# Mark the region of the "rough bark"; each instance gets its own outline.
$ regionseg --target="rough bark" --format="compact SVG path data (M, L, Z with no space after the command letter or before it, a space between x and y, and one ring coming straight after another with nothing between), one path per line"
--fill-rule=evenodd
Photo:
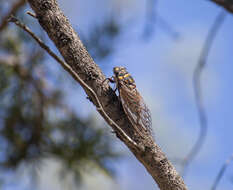
M107 83L103 83L105 77L99 67L95 63L83 45L78 36L73 29L68 20L64 15L58 6L56 0L28 0L28 2L35 13L41 26L47 33L58 49L65 60L72 68L88 85L96 94L104 110L113 121L117 123L119 127L125 131L139 146L135 146L131 143L123 138L117 128L115 128L113 124L107 120L103 113L98 109L97 109L108 123L114 129L116 136L120 138L144 166L156 182L161 190L183 190L187 189L182 179L176 171L173 165L168 160L165 155L154 141L152 135L147 135L141 136L134 130L122 109L121 105L116 95ZM90 99L96 106L97 104L92 94L81 84Z
M233 13L233 0L210 0L213 2L221 6L227 10L228 12Z

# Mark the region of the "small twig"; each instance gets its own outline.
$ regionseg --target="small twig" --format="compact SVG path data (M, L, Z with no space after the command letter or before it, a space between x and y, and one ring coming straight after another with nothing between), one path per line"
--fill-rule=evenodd
M157 22L161 29L164 31L175 40L176 40L180 39L181 35L180 33L176 31L170 23L161 16L158 13L157 16Z
M37 18L36 14L33 13L29 11L27 11L26 14L27 14L36 19L37 19Z
M26 0L17 0L19 1L15 2L16 3L12 5L11 9L2 19L0 25L0 31L1 31L7 26L8 22L8 18L12 15L16 13L26 2Z
M97 95L96 94L79 76L68 64L58 57L55 53L51 51L49 47L42 42L42 40L37 37L26 25L22 23L16 18L12 16L9 18L9 22L13 22L14 23L29 34L31 35L31 36L40 46L42 48L59 63L61 64L64 69L68 72L86 89L92 94L95 99L97 104L96 106L98 111L102 113L103 114L105 118L111 126L114 126L115 130L116 128L119 133L120 131L121 137L122 137L128 141L131 145L135 147L139 147L136 142L135 142L118 126L107 114L104 110L102 105L99 100Z
M155 31L155 25L158 24L156 25L174 39L176 40L179 38L180 34L176 31L173 28L163 17L159 15L158 11L156 10L157 8L158 0L146 0L146 21L143 33L143 38L147 40L152 36Z
M226 170L230 163L233 159L233 153L228 160L226 160L224 164L220 170L211 188L211 190L216 190L217 186L218 185Z
M207 133L207 129L208 127L206 114L203 102L203 100L201 88L201 75L207 63L207 59L214 40L221 25L222 25L226 15L225 11L221 11L216 18L214 23L210 29L207 35L207 37L202 50L201 53L198 63L194 71L193 78L193 83L195 95L195 98L199 116L200 128L200 133L198 138L196 142L187 156L183 159L182 163L183 167L183 177L187 169L188 165L192 162L194 158L199 152L205 141Z

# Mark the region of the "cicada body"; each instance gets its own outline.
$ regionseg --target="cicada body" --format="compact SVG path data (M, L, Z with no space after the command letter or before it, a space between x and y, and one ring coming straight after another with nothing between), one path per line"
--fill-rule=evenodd
M151 116L150 112L144 101L142 97L136 88L136 85L134 80L130 74L126 71L126 68L122 67L114 67L113 72L114 72L114 76L112 82L115 82L117 88L119 92L119 97L122 104L124 110L128 118L132 124L135 129L140 133L151 133L152 129L151 128L152 123Z

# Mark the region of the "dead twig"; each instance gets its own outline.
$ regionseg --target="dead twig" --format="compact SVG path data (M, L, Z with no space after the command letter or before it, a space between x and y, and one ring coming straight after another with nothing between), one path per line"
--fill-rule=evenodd
M37 19L37 16L33 13L29 11L25 12L32 17L36 19Z

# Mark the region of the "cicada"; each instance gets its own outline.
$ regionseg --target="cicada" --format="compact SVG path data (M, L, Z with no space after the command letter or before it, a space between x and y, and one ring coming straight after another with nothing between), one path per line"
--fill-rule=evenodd
M140 133L151 133L152 129L151 128L152 123L150 111L146 105L142 97L138 91L134 80L130 74L127 71L125 67L115 67L113 68L114 76L108 80L111 82L116 83L116 89L118 90L119 94L119 98L122 104L124 111L131 123L134 128Z

